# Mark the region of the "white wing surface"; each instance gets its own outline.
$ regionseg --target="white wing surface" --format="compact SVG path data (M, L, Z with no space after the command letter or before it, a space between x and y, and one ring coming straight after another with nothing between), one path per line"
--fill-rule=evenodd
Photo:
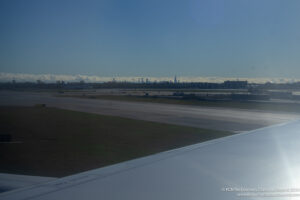
M67 200L88 199L97 200L101 199L108 200L181 200L220 199L224 200L245 199L284 199L300 199L300 161L300 121L293 122L274 126L197 144L110 166L89 171L33 186L7 192L1 194L0 199L7 200L19 200L23 199L46 200L62 199Z

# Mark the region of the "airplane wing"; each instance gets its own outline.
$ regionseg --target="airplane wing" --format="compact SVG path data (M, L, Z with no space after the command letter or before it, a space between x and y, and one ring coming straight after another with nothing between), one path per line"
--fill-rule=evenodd
M296 199L300 197L300 121L294 121L286 124L277 125L248 132L209 141L125 162L58 179L48 182L3 193L0 196L1 200L23 200L27 199L42 200L62 199L67 200L87 199L124 200L183 200L218 199L226 200L243 199L280 199Z
M38 184L51 181L56 179L58 178L48 177L32 176L24 175L8 174L4 173L0 173L0 193L8 191L13 190L20 188L26 187Z

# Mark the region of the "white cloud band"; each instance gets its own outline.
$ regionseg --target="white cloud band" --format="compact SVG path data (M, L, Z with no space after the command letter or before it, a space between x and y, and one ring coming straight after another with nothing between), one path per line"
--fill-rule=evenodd
M138 82L143 80L145 83L147 79L152 82L157 81L157 82L162 81L173 81L175 77L103 77L99 76L77 75L65 75L43 74L33 74L11 73L0 73L0 82L11 82L13 79L17 82L35 82L38 80L49 83L58 81L73 82L85 81L86 82L96 82L96 83L112 81L113 80L117 81L121 81ZM251 83L264 83L268 82L275 83L290 83L299 82L300 79L282 78L237 78L231 77L233 78L221 77L191 77L183 76L176 79L182 82L208 82L221 83L227 80L246 80Z

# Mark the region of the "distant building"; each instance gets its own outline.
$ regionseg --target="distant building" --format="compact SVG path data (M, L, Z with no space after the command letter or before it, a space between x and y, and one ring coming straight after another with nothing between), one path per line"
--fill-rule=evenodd
M248 84L248 81L224 81L223 85L224 85L225 88L229 88L236 89L246 88Z

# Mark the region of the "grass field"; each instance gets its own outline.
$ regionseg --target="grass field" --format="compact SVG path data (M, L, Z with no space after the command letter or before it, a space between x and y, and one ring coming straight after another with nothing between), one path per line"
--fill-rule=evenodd
M287 112L300 113L300 104L296 103L277 103L265 102L243 101L220 101L222 100L216 101L209 101L190 99L175 99L156 97L135 96L123 95L83 95L77 94L79 95L58 95L64 97L76 97L80 98L101 99L108 100L127 101L140 102L163 103L171 104L188 105L204 106L213 107L235 108L242 109L248 109L259 110L270 111Z
M12 134L12 143L0 143L0 172L47 176L60 177L80 172L147 155L183 146L233 134L230 132L209 130L150 122L129 119L118 117L107 116L43 107L0 107L0 134Z

